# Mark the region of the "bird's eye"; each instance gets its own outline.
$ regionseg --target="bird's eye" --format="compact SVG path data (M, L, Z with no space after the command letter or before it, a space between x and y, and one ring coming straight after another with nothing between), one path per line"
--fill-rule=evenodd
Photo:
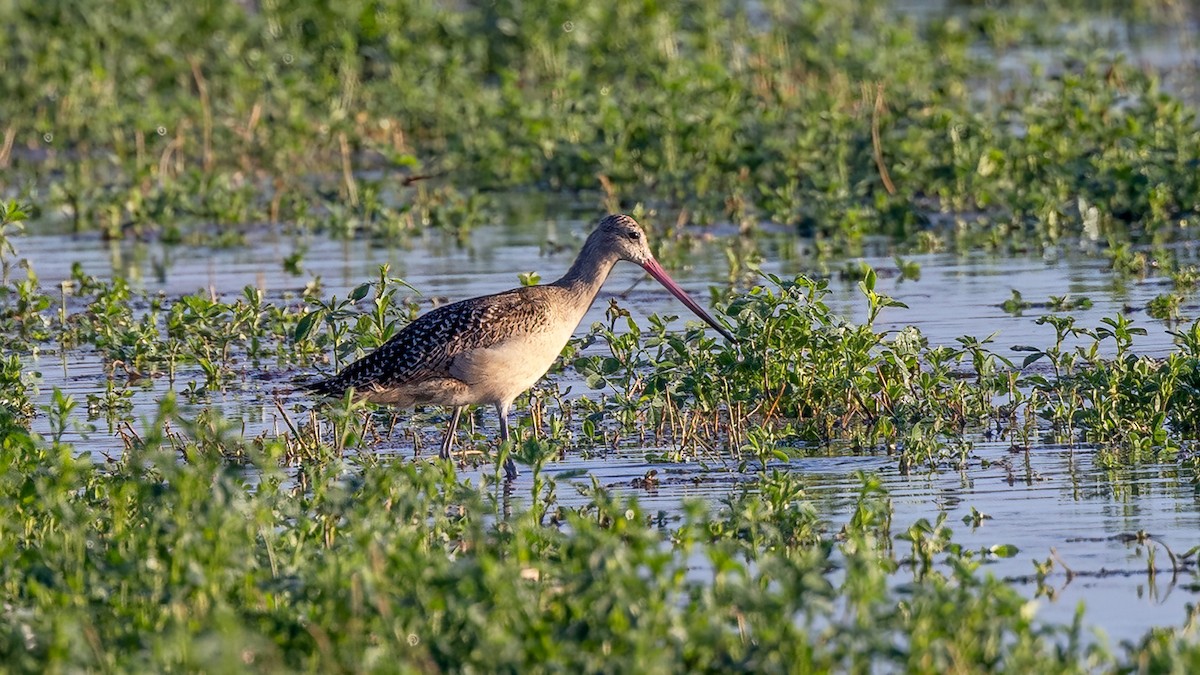
M627 237L631 240L638 240L640 236L640 233L636 231L631 231L627 233Z

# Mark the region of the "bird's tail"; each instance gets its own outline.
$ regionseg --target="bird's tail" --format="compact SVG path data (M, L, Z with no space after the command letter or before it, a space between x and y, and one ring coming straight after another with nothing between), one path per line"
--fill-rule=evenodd
M336 377L323 378L300 383L300 387L318 396L324 397L339 398L345 394L346 387L341 377Z

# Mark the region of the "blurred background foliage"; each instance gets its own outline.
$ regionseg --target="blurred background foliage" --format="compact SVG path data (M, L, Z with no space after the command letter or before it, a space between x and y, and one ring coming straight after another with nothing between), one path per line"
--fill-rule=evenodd
M691 221L776 222L851 241L876 232L903 239L928 225L931 214L955 214L963 228L1032 232L1050 243L1067 234L1161 242L1192 234L1200 201L1200 133L1185 91L1166 91L1155 67L1129 64L1123 55L1141 39L1176 41L1194 52L1195 17L1187 3L1159 0L1128 2L896 2L674 0L615 3L546 0L446 3L418 0L208 2L3 0L0 11L6 58L0 61L0 126L5 187L47 207L62 206L79 229L104 221L156 221L181 214L227 222L297 219L330 201L360 205L354 177L374 176L383 191L407 177L433 175L458 190L603 190L610 204L652 200L686 210Z

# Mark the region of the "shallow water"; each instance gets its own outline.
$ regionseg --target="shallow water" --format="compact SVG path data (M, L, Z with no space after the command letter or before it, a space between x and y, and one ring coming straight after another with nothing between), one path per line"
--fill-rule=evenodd
M955 542L972 551L1009 543L1021 549L1012 558L991 558L984 568L991 574L1008 580L1029 597L1037 597L1041 620L1070 624L1080 601L1088 606L1087 625L1114 643L1141 637L1150 626L1182 625L1188 603L1195 603L1195 570L1173 574L1169 557L1159 548L1153 578L1147 573L1147 550L1118 537L1149 532L1180 556L1197 543L1194 536L1200 526L1200 501L1194 475L1180 471L1175 465L1151 465L1111 473L1096 466L1091 450L1043 444L1028 453L1010 453L1008 443L976 443L967 470L900 476L893 460L885 456L809 457L777 465L802 475L807 495L836 532L851 516L860 486L852 474L859 470L879 474L894 506L893 531L898 534L923 517L931 522L944 512ZM717 502L737 484L753 480L752 474L717 472L695 463L649 465L635 456L600 461L568 461L556 466L549 474L583 468L606 485L637 496L648 512L677 510L682 500L693 497ZM1032 561L1046 561L1052 553L1074 573L1072 579L1058 563L1039 594ZM659 486L649 490L632 485L650 469L658 470ZM974 509L989 516L976 528L962 521ZM893 542L898 556L909 554L908 542ZM559 485L560 500L571 504L572 491ZM520 496L522 483L514 489Z
M1195 571L1173 578L1169 561L1160 550L1153 579L1147 574L1146 549L1111 537L1143 531L1154 535L1178 554L1195 546L1200 514L1195 477L1168 463L1112 472L1098 468L1090 449L1040 445L1028 452L1009 453L1009 444L977 440L966 470L903 476L892 458L880 455L808 457L787 462L786 468L803 476L809 495L835 532L848 517L858 488L854 471L878 472L895 506L894 531L901 532L918 519L946 514L957 542L971 549L1009 543L1021 549L1014 558L991 560L986 568L1034 597L1033 561L1045 561L1053 551L1077 575L1071 580L1059 564L1047 581L1055 598L1040 597L1042 618L1069 623L1079 602L1088 604L1087 621L1115 641L1138 638L1152 625L1179 625L1185 618L1185 604L1195 601ZM356 285L375 278L382 263L430 298L460 299L516 286L516 273L536 270L548 281L567 269L587 227L579 221L486 227L472 234L469 248L434 233L399 246L284 235L265 230L255 233L248 247L224 250L171 248L152 242L104 242L94 237L26 236L17 242L19 253L30 260L44 288L54 288L78 261L86 273L106 278L122 273L140 287L172 297L204 290L230 300L248 285L261 288L271 300L296 295L313 276L321 276L327 294L343 296ZM1077 257L1057 248L1039 257L1003 258L979 254L910 256L921 265L920 281L901 281L888 252L864 260L880 271L879 290L905 302L910 308L885 310L880 325L888 330L917 325L932 345L953 344L956 336L997 334L994 347L1003 353L1014 344L1049 345L1054 331L1034 323L1045 307L1014 318L999 308L1015 287L1028 301L1045 303L1050 295L1084 295L1094 302L1092 309L1071 311L1082 326L1095 327L1103 317L1126 313L1150 333L1136 342L1141 353L1164 355L1172 344L1166 326L1145 316L1146 302L1166 289L1158 281L1116 283L1101 259ZM676 511L683 500L696 497L713 503L754 478L731 462L648 463L642 450L626 450L586 459L575 453L547 467L550 475L582 469L605 485L636 496L649 511ZM46 405L55 386L80 400L78 424L63 436L98 460L119 455L123 444L117 428L101 419L84 421L83 403L89 393L102 393L107 382L103 363L83 349L66 357L42 356L32 364L42 375L38 404ZM286 405L303 399L286 388L293 375L267 364L248 370L243 381L228 393L187 405L213 407L242 424L247 435L271 432L283 426L275 395ZM651 313L679 315L687 311L631 264L619 265L584 323L602 320L609 298L622 293L622 304L640 319ZM719 239L732 233L717 229L712 239L675 278L702 300L710 283L722 282L727 269ZM793 239L766 249L763 270L785 276L820 271ZM833 277L829 305L856 320L866 311L856 283ZM133 420L150 420L168 383L156 379L135 386ZM407 460L413 451L402 433L372 450ZM301 276L290 275L279 262L301 245L306 248ZM960 520L973 508L992 517L974 529ZM659 485L647 491L631 481L657 469ZM531 485L527 472L515 484L515 499L527 498ZM565 483L557 493L568 504L582 499ZM50 432L43 413L32 422L36 432ZM565 247L564 252L544 254L548 239ZM423 432L435 438L437 419L427 420ZM484 411L484 433L493 433L495 421ZM895 547L902 555L908 544L898 540Z

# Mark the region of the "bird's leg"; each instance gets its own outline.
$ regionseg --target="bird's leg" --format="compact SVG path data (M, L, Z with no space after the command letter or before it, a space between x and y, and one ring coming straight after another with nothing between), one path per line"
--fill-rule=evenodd
M442 443L439 455L441 459L450 459L451 455L450 453L457 427L462 411L462 406L455 406Z
M499 418L501 439L501 449L510 439L508 418L509 404L498 404L496 407ZM513 449L509 448L509 455L506 459L504 465L506 480L511 481L517 477L518 473L513 459L511 455Z

